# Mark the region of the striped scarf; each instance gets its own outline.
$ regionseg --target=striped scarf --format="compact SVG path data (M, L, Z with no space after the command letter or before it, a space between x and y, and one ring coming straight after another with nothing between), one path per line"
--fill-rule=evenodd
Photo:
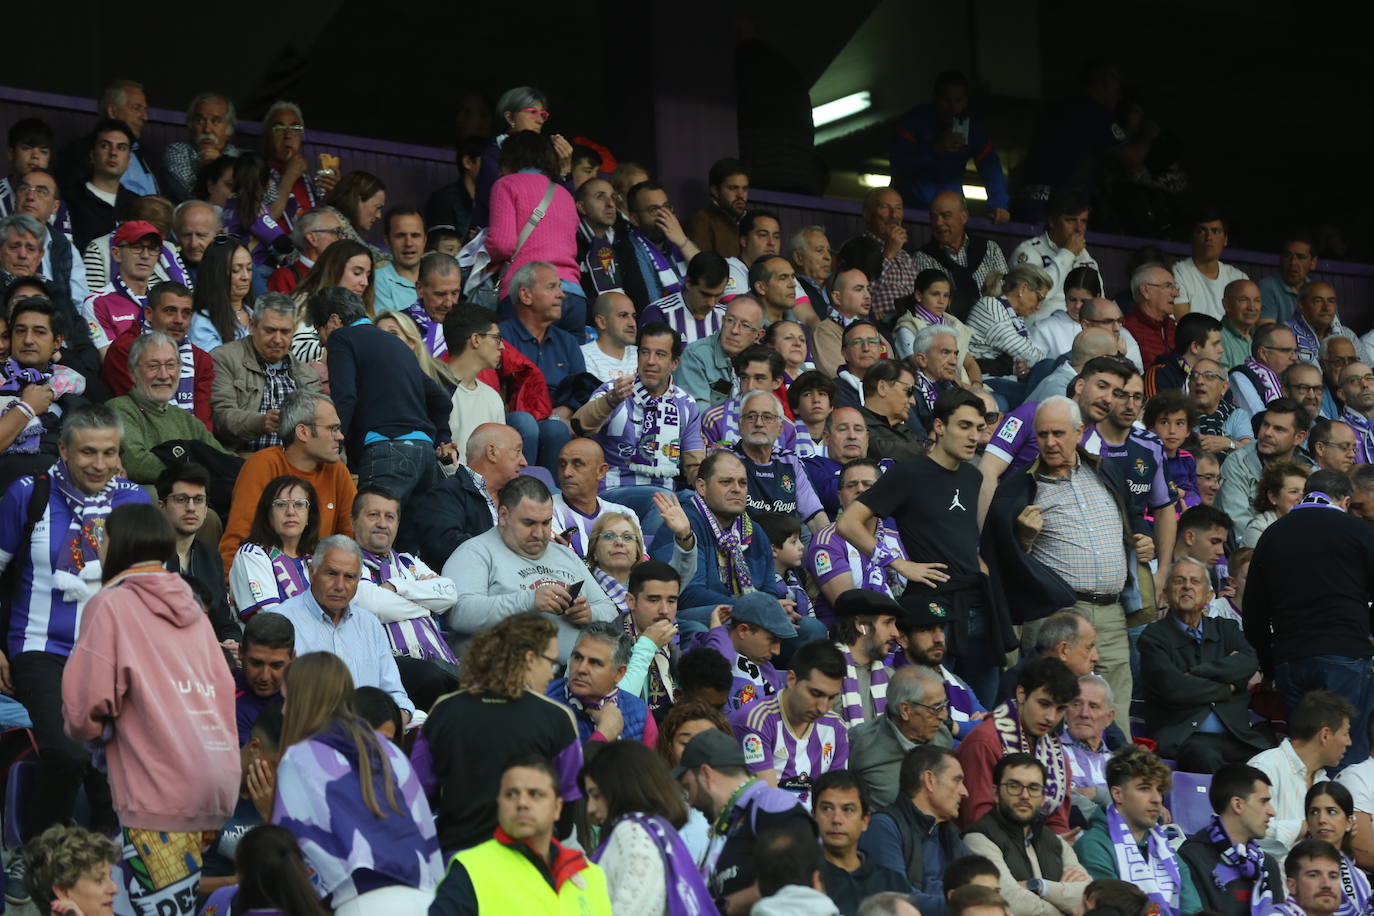
M692 504L706 522L711 535L717 546L717 558L722 571L722 581L731 591L732 595L741 595L753 590L752 576L744 552L752 541L753 524L747 512L738 517L727 531L722 529L718 520L699 494L693 493L691 497Z
M1212 879L1218 889L1224 891L1234 881L1245 881L1251 883L1250 900L1250 911L1253 916L1264 916L1272 910L1273 904L1274 888L1268 887L1266 881L1265 854L1256 840L1243 844L1234 844L1222 824L1219 816L1214 814L1206 830L1206 838L1218 853L1218 862L1211 872Z
M1244 361L1243 365L1258 377L1264 390L1260 392L1266 404L1278 398L1283 396L1282 384L1278 375L1271 369L1251 356Z
M442 332L442 323L432 319L425 309L421 301L417 301L403 311L413 319L422 335L425 346L433 357L437 360L444 360L448 353L446 340Z
M671 258L637 229L631 229L631 238L652 265L657 283L662 292L660 297L673 293L681 292L683 287L683 277L686 272L686 262L681 250L671 243L667 243Z
M1370 463L1374 458L1374 423L1347 405L1340 415L1340 420L1350 426L1357 434L1356 452L1356 463Z
M1181 916L1182 883L1178 861L1163 832L1157 827L1152 827L1147 834L1148 860L1141 852L1124 819L1113 803L1106 810L1108 836L1111 840L1119 878L1139 887L1157 907L1161 916Z
M1063 747L1057 739L1047 736L1036 739L1026 736L1021 726L1016 701L1009 699L991 712L995 727L1004 756L1014 753L1028 753L1033 755L1045 766L1046 772L1044 801L1040 812L1047 816L1063 804L1068 792L1070 778L1067 771L1067 762Z
M675 693L675 687L671 667L672 658L668 645L657 649L650 663L642 696L646 701L650 709L664 708L672 705ZM621 617L624 630L636 642L641 635L633 619L633 615L627 612Z
M846 671L842 681L841 704L841 715L848 728L863 724L866 720L858 679L858 665L849 647L842 644L837 644L845 659ZM869 664L868 668L870 677L869 694L872 700L875 716L885 712L888 671L885 659L880 659Z
M458 664L456 657L428 611L416 604L421 612L411 619L389 621L383 624L394 654L424 660L436 659L454 665ZM364 574L374 583L380 585L405 576L395 574L403 570L408 572L413 569L406 561L406 556L392 551L384 558L363 550Z
M592 577L603 589L611 600L616 606L619 614L627 614L629 609L627 601L628 589L612 576L600 568L591 570Z
M937 315L918 303L914 308L915 315L924 320L930 325L941 325L945 324L944 314Z

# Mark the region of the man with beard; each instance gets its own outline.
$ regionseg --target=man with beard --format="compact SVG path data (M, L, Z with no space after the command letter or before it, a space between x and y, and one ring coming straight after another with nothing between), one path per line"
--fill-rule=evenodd
M844 656L846 668L839 708L842 717L850 728L871 721L885 711L887 683L891 673L889 659L896 642L896 622L902 608L888 595L861 588L852 588L840 595L835 604L837 646Z
M1046 828L1037 803L1044 793L1046 768L1043 763L1030 754L1014 753L998 761L992 774L997 793L997 806L964 831L963 838L971 853L985 856L997 866L999 874L999 890L1018 916L1054 916L1073 913L1081 908L1083 891L1091 879L1079 865L1072 846Z
M1324 409L1325 389L1321 367L1314 363L1295 363L1281 374L1284 395L1298 401L1314 418L1319 416L1335 418ZM1343 337L1338 341L1346 341Z
M1289 901L1277 910L1288 916L1330 916L1341 907L1344 899L1341 887L1342 853L1328 842L1321 840L1306 840L1296 845L1288 856L1284 865Z
M1312 418L1302 406L1292 399L1283 397L1269 403L1260 417L1257 437L1234 451L1223 463L1217 506L1230 516L1237 530L1244 530L1256 513L1253 504L1253 496L1264 466L1271 463L1293 460L1306 466L1312 463L1297 449L1305 440Z
M714 163L709 170L707 188L710 199L707 205L689 217L684 227L687 236L703 251L711 251L725 258L736 257L739 253L739 221L747 209L750 183L748 172L743 163L734 158L724 158Z
M115 396L127 394L135 386L127 361L133 342L151 330L168 335L177 345L180 364L175 401L176 406L196 416L208 429L212 429L212 389L215 377L214 361L209 354L191 344L187 338L193 312L192 294L184 285L173 281L164 281L152 287L147 298L148 304L141 317L110 343L102 368L102 377Z

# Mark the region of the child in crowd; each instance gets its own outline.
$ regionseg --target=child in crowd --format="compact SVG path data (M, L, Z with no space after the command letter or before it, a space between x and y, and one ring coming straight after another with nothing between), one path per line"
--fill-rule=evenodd
M787 590L787 597L792 599L796 604L795 612L800 616L811 616L811 601L800 571L805 551L805 545L801 538L801 522L796 516L782 513L762 513L754 519L765 531L770 541L775 571Z
M1175 500L1175 511L1179 516L1188 508L1201 502L1198 488L1197 463L1192 452L1182 447L1191 436L1197 417L1197 406L1186 393L1176 390L1165 390L1149 399L1144 408L1143 417L1146 428L1156 434L1163 443L1165 455L1165 476Z

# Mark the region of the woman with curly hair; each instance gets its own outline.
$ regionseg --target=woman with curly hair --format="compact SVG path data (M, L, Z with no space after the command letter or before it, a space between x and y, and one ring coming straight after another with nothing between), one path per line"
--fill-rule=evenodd
M509 617L470 639L461 663L461 690L440 699L432 708L410 754L431 798L435 798L440 844L447 854L489 840L497 824L497 792L505 762L520 754L536 753L552 762L560 777L560 793L565 803L582 797L576 780L584 761L577 727L571 709L543 695L559 664L557 625L543 614L528 612Z
M108 838L84 828L54 825L30 841L22 851L27 863L25 883L35 909L41 914L84 914L88 916L112 912L117 889L111 868L120 861L120 850ZM13 901L20 897L12 888L7 898Z
M1302 499L1306 478L1311 474L1311 469L1295 462L1287 461L1267 465L1262 472L1258 482L1252 504L1257 513L1246 525L1241 537L1243 546L1254 548L1265 530L1288 511Z

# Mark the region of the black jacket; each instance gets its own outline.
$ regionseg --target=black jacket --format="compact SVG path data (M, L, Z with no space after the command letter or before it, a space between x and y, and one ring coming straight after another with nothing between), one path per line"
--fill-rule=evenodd
M926 452L925 446L926 436L924 431L913 427L910 421L899 427L892 426L888 420L865 407L858 407L867 425L869 437L869 446L868 457L875 459L890 458L899 461L925 456Z
M1031 867L1026 840L1020 825L1009 824L1002 815L998 806L994 805L984 816L964 830L963 835L978 834L985 836L1001 851L1008 870L1014 880L1022 882L1036 876ZM1030 846L1034 848L1041 876L1048 881L1061 881L1063 873L1063 840L1051 830L1046 828L1043 817L1037 816L1030 833Z
M1160 754L1171 758L1213 711L1235 738L1260 750L1271 746L1249 723L1250 695L1245 685L1258 668L1257 656L1233 620L1202 617L1203 643L1198 645L1173 618L1166 617L1147 626L1138 639L1147 725L1156 740Z
M1243 880L1230 882L1224 890L1217 887L1211 873L1220 860L1220 853L1208 839L1205 828L1186 840L1178 850L1179 855L1187 864L1193 876L1193 882L1204 909L1228 916L1250 916L1253 884ZM1265 854L1266 886L1273 890L1275 903L1286 897L1285 885L1277 862L1272 855Z
M901 838L903 859L907 864L907 877L912 887L920 892L926 885L926 880L923 850L927 837L932 836L942 849L942 861L946 864L958 857L967 853L956 824L951 820L935 824L934 819L917 808L907 795L899 794L893 805L879 809L879 813L885 814L893 819Z
M454 550L465 541L494 527L488 502L468 471L460 466L453 476L442 480L426 492L401 519L395 549L419 555L422 560L433 569L441 569Z
M168 571L182 573L201 582L211 594L212 599L209 609L209 618L219 640L241 640L242 633L237 618L229 607L222 560L217 549L198 540L192 542L188 569L181 569L176 555L166 564Z
M118 222L127 219L130 206L139 196L121 184L116 194L116 202L112 206L91 192L83 181L66 189L64 193L72 223L73 241L79 251L84 251L89 242L114 230Z
M1039 465L1038 460L1029 467L1006 477L997 488L984 525L980 552L1010 600L1012 620L1019 624L1041 619L1077 602L1076 593L1058 574L1022 549L1016 536L1015 521L1022 510L1035 502L1038 484L1035 475ZM1122 520L1123 550L1126 554L1127 579L1120 599L1127 614L1139 609L1140 601L1134 578L1135 560L1129 510L1129 495L1123 473L1114 462L1102 460L1079 448L1079 461L1090 469L1115 497Z
M889 868L878 866L873 860L862 856L860 867L853 872L849 872L825 860L822 864L821 877L826 894L843 916L855 916L863 900L872 895L889 891L909 894L911 889L905 877Z

